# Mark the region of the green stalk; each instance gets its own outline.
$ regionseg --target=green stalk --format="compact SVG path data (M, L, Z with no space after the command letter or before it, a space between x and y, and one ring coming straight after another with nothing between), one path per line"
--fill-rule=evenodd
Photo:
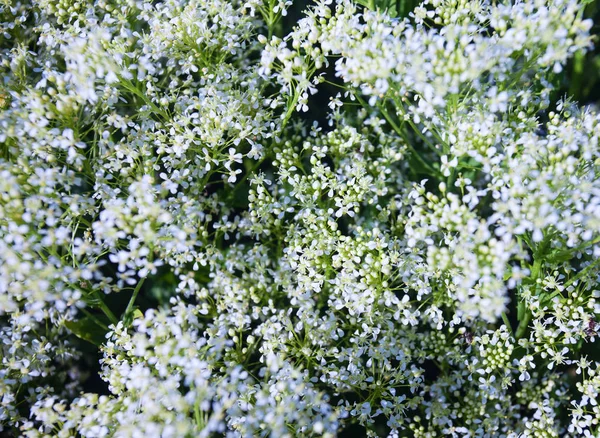
M600 263L600 259L596 259L578 273L573 277L566 282L564 286L566 288L572 284L576 281L579 280L586 275L589 271L593 269Z
M405 141L406 145L409 149L414 157L426 168L434 175L439 175L439 172L434 169L430 164L423 160L423 159L417 152L407 139L404 132L400 128L394 121L382 105L378 105L379 109L394 131ZM357 94L355 94L358 100L364 108L369 108L368 104Z
M525 334L527 330L532 317L532 314L530 310L526 308L525 304L526 303L522 302L518 305L523 306L521 309L524 312L523 317L519 322L515 335L516 339L521 339ZM538 256L534 262L532 269L532 273L531 278L535 288L537 291L537 281L541 274L542 258Z
M95 316L84 308L80 310L96 324L96 325L104 330L108 331L109 328L103 323Z
M123 318L124 318L130 314L132 310L138 294L142 287L146 278L145 276L144 278L140 279L140 280L136 286L125 310L123 314Z
M520 321L519 325L515 334L515 337L517 340L522 338L525 334L528 328L529 323L531 320L532 316L531 311L527 310L524 317L522 321Z
M506 313L507 312L502 312L501 316L504 323L510 331L512 333L514 333L513 329Z
M99 307L103 312L109 319L113 324L117 324L119 320L118 319L106 304L103 300L98 291L94 290L93 292L99 302Z
M575 252L579 252L599 243L600 243L600 236L596 237L596 238L577 247L571 248L567 250L561 251L549 256L548 260L552 262L557 261L561 261L565 257L572 256Z

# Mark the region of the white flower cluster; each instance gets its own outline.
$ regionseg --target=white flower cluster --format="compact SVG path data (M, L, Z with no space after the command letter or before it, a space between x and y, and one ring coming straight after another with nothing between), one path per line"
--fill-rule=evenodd
M554 95L570 56L592 48L591 21L583 18L584 0L487 1L426 0L403 18L379 1L321 0L305 8L301 19L287 29L291 0L167 0L159 3L128 0L8 0L0 4L0 344L0 433L26 437L335 436L442 437L600 437L600 357L595 346L600 326L600 114ZM327 119L310 123L311 111L333 86ZM98 355L102 384L90 384L89 370Z

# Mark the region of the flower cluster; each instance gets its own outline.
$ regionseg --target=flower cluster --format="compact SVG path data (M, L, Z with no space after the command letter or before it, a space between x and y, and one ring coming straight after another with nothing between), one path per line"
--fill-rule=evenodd
M593 48L592 21L584 18L585 0L488 1L424 0L409 12L388 1L319 0L308 5L282 0L170 0L154 2L127 0L8 0L0 4L0 352L0 434L31 437L250 436L527 437L600 436L600 357L595 348L600 322L600 113L556 95L570 58ZM302 18L290 24L291 11L300 9Z

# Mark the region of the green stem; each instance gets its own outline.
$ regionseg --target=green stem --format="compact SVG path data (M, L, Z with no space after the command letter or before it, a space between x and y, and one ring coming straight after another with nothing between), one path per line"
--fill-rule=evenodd
M265 151L265 153L262 158L261 158L254 163L254 164L246 173L240 180L236 185L231 194L230 198L234 196L238 189L240 187L244 186L245 181L252 175L265 160L266 159L268 154Z
M568 280L563 286L563 290L558 290L549 296L548 296L547 300L551 300L562 293L562 291L566 289L570 286L577 281L581 279L588 274L590 270L594 269L600 263L600 259L596 259L583 269L575 275Z
M515 335L516 339L520 339L524 336L527 331L530 322L532 317L531 311L527 308L525 303L521 301L520 305L524 305L523 310L524 311L523 318L519 322ZM537 281L540 277L542 264L542 258L536 253L536 258L533 265L531 273L531 278L536 292L538 288Z
M244 186L245 181L249 178L268 157L270 155L266 150L263 157L256 161L250 170L248 170L244 176L240 180L235 187L231 193L230 198L234 196L237 191L240 187ZM293 97L292 104L289 106L285 116L282 122L281 129L282 133L289 120L292 114L299 99L299 94L296 92Z
M573 64L572 73L571 84L569 90L569 95L576 97L580 97L583 74L584 74L585 54L582 50L578 50L573 57L572 66Z
M140 98L155 112L159 114L164 120L169 120L169 116L164 110L160 108L140 90L134 85L132 81L124 78L119 78L121 79L120 83L124 88Z
M595 268L600 262L600 258L598 259L597 259L592 262L578 273L566 282L564 286L566 288L573 284L575 281L579 280L583 277L591 270Z
M138 294L142 287L146 278L146 276L139 281L135 288L123 315L123 319L124 318L131 313L134 304Z
M439 175L439 172L437 171L428 163L421 157L410 143L401 129L394 121L382 105L378 105L379 109L392 128L404 141L414 157L419 161L421 165L428 169L433 175ZM368 108L369 106L359 94L355 94L358 100L364 108Z
M513 329L506 313L507 312L502 312L501 316L504 323L510 331L512 333L514 333Z
M274 29L275 19L273 15L273 8L274 6L270 0L269 3L269 16L267 21L268 31L268 39L270 42L274 33Z
M575 253L575 252L579 252L599 243L600 243L600 236L596 237L596 238L577 247L562 251L561 251L549 256L548 259L550 262L559 261L563 259L564 257L568 257Z
M83 308L80 310L96 324L96 325L104 330L108 331L109 328L97 318L92 313L88 311L84 308Z
M415 124L410 116L405 119L411 127L414 132L423 142L427 146L435 153L438 155L441 153L421 131ZM397 96L393 95L392 99L397 109L401 114L404 118L407 114L401 101ZM447 145L433 131L430 131L442 145L445 150L449 149Z
M99 304L99 307L103 312L109 319L111 323L116 324L118 323L118 319L106 304L103 300L98 291L94 290L94 294L98 300Z
M282 132L285 126L286 126L294 111L299 99L300 95L297 90L294 90L294 96L293 96L291 104L289 105L283 120L282 123L281 128Z
M528 328L529 323L531 320L532 316L531 311L527 310L522 321L520 321L519 325L515 334L515 337L517 340L522 338L525 334Z
M195 399L193 408L194 410L194 419L198 430L203 430L206 426L206 422L204 418L204 412L201 411L200 406L200 400L198 396L198 394L196 394L196 399ZM191 387L192 390L196 391L196 387L192 381Z

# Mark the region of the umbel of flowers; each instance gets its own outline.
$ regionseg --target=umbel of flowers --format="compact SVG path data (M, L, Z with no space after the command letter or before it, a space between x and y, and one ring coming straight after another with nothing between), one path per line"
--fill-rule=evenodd
M322 0L307 4L278 0L169 0L158 2L127 0L6 0L0 3L0 429L6 436L111 437L332 437L342 434L399 437L600 437L600 357L595 343L600 322L600 115L554 94L569 58L592 48L591 22L582 18L586 1L562 0L487 1L429 0L407 9L408 2ZM330 95L328 116L317 124L311 112ZM102 385L90 386L89 365L99 358ZM288 23L288 8L305 9L299 22Z

